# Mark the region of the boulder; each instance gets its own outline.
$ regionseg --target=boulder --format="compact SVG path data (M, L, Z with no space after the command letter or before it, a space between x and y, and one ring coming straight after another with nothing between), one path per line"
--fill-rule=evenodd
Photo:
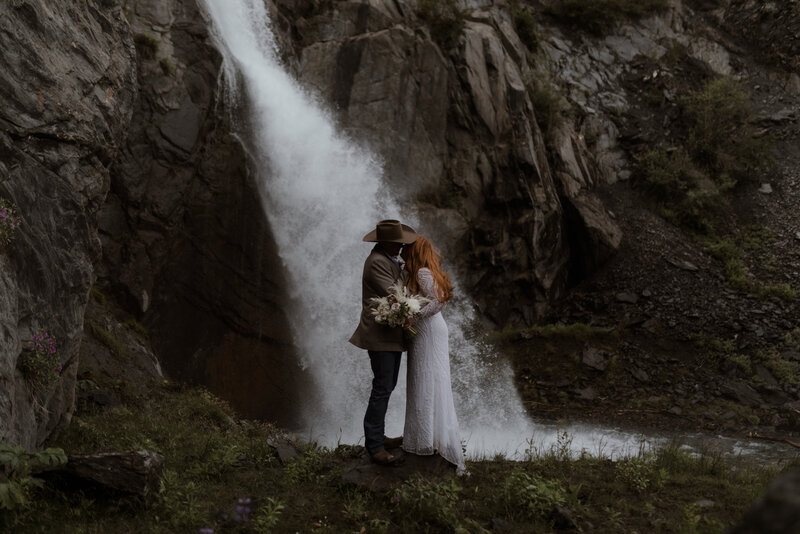
M800 532L800 471L794 470L782 475L772 482L763 498L750 509L739 524L729 530L727 534L792 534Z
M158 490L160 480L165 464L163 456L151 451L142 450L138 451L114 452L69 456L66 465L48 471L48 476L53 475L62 476L70 480L76 479L107 490L113 490L145 497Z

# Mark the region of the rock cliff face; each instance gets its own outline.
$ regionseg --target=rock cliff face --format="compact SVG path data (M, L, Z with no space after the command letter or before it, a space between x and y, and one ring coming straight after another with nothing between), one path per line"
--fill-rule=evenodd
M301 81L335 109L343 127L384 157L388 179L402 197L417 199L424 230L430 232L444 220L448 230L434 232L439 244L448 250L467 285L466 291L477 300L485 317L496 323L530 321L541 315L551 301L562 294L570 282L595 268L618 247L621 234L591 190L601 176L583 141L567 124L553 133L553 150L549 150L537 123L529 89L536 73L528 61L529 52L515 31L508 10L499 6L476 10L467 15L461 35L453 46L443 50L417 15L413 2L297 2L278 0L283 28L293 28L289 59Z
M14 1L2 3L0 21L0 100L0 195L16 204L22 219L15 241L0 256L0 438L36 448L56 426L68 420L73 402L77 358L82 336L84 310L100 253L96 219L109 185L109 167L116 157L130 119L137 88L133 45L126 20L116 2L81 5L67 0L48 2ZM55 336L64 371L52 391L33 393L18 369L19 358L32 336L43 329Z
M153 345L169 376L200 383L228 399L244 416L269 418L288 425L294 421L298 392L304 390L304 374L296 363L288 337L289 328L280 306L283 282L277 255L241 145L229 134L228 117L217 103L217 82L220 58L210 41L206 24L195 1L169 1L139 0L128 3L128 18L137 47L139 99L129 126L129 135L112 168L111 190L98 218L104 254L100 274L103 286L147 325Z

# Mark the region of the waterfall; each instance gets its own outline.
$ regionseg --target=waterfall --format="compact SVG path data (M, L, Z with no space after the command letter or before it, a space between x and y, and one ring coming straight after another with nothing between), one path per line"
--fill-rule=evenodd
M276 240L289 285L288 314L293 327L293 340L317 386L313 402L305 407L304 435L326 445L359 442L363 436L362 422L372 381L367 353L347 343L359 319L363 262L372 246L360 240L380 219L394 218L410 224L436 242L447 229L417 228L417 216L397 204L382 180L381 161L337 131L333 119L282 67L264 0L203 0L215 42L223 57L223 82L230 107L246 104L248 125L239 131L258 169L263 205ZM526 440L534 437L534 425L527 416L513 384L511 367L482 345L468 339L466 333L473 321L470 302L464 296L443 311L451 332L451 370L457 414L469 455L513 454L525 447ZM387 415L387 435L398 435L402 432L405 397L405 377L402 373ZM556 430L536 425L539 441L555 441ZM574 445L583 449L587 440L578 440ZM589 447L598 438L588 433Z

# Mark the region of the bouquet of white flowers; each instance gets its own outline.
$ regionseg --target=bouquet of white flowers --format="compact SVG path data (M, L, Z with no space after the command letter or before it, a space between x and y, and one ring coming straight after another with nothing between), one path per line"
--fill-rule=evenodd
M371 312L377 323L386 325L392 327L406 327L410 319L414 318L420 311L422 305L428 301L428 299L419 295L411 295L408 289L401 281L398 281L388 288L389 295L382 297L376 297L371 299L374 305ZM407 329L413 336L417 333L413 328L409 327Z

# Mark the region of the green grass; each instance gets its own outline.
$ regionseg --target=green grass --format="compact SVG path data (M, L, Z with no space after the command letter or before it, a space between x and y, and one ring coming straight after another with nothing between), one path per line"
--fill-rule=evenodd
M536 325L522 328L509 326L501 330L491 332L487 335L491 342L504 343L524 339L538 338L543 339L569 339L575 341L586 341L592 339L609 339L617 337L619 332L614 329L597 327L583 323L572 323L566 324L557 323L553 324Z
M762 298L771 297L776 297L786 301L794 301L797 296L796 292L788 283L760 280L754 277L748 268L745 261L745 249L729 238L701 238L699 240L715 258L719 259L723 264L727 284L734 289L750 293ZM743 246L747 247L746 240Z
M15 511L0 511L0 527L19 534L62 532L101 533L153 533L196 532L201 528L213 528L216 533L273 532L487 532L496 518L509 522L513 532L545 532L554 529L556 505L567 507L584 529L591 522L596 532L651 532L655 523L665 532L694 532L703 525L714 525L706 532L719 532L736 521L777 471L772 468L748 466L717 455L690 456L676 447L644 452L616 462L583 454L575 457L569 453L571 437L565 433L547 450L529 449L523 461L508 461L502 456L468 463L470 477L437 481L417 477L398 484L386 493L373 493L344 483L340 477L343 459L350 455L353 447L341 446L334 451L309 444L296 462L283 465L268 442L281 433L269 424L237 420L224 403L202 390L158 382L146 397L130 398L126 404L97 413L77 413L68 429L50 444L71 453L147 448L164 454L167 466L157 495L144 499L74 487L67 490L48 485L34 491L24 507ZM249 527L232 518L239 499L250 498ZM702 499L713 499L715 507L694 510L693 504Z

